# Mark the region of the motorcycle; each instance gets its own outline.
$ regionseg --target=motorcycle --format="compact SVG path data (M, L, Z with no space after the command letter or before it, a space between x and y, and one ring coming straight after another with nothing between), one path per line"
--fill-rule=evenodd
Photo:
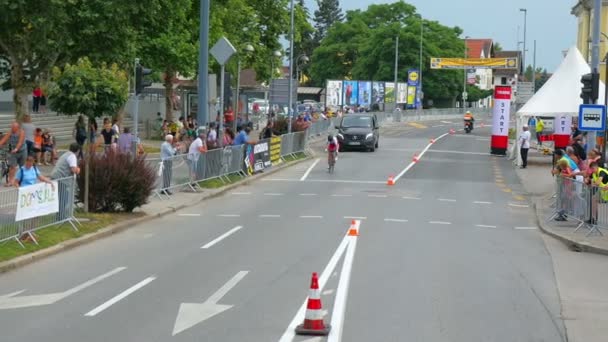
M470 121L465 121L465 125L464 129L467 134L469 134L472 130L473 129L472 122Z

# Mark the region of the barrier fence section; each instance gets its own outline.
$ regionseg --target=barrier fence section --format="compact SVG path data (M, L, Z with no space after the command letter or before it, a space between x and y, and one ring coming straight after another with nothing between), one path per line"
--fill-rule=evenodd
M57 183L58 203L59 211L55 213L26 219L20 221L16 221L17 207L20 205L18 188L10 188L0 192L0 242L4 242L10 240L16 240L23 247L20 239L27 235L34 243L38 244L34 232L40 229L55 225L66 223L70 223L74 230L78 230L75 223L80 224L74 216L75 201L74 201L77 188L76 177L68 177L55 180Z
M556 179L556 193L555 197L554 210L547 221L555 219L562 221L566 220L573 221L576 225L574 232L584 229L588 231L586 235L589 236L595 233L603 235L601 229L608 229L608 191L594 185L589 185L579 180L558 176Z

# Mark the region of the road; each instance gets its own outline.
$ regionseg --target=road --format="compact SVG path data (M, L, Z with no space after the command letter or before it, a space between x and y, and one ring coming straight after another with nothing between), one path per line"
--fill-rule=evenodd
M63 253L1 276L0 319L3 341L293 341L563 341L565 336L552 262L534 222L533 213L508 159L489 156L489 128L477 127L473 134L446 134L451 127L458 129L462 126L445 121L420 124L394 124L381 130L380 148L375 152L341 152L334 174L329 175L321 148L318 158L278 172L223 196L83 247ZM294 337L291 328L303 318L299 310L307 296L312 271L320 273L325 320L333 326L329 337L319 338ZM359 237L345 236L353 219L359 228ZM387 186L387 177L402 174L394 186ZM414 155L426 150L417 163L409 167ZM431 144L429 140L444 136Z

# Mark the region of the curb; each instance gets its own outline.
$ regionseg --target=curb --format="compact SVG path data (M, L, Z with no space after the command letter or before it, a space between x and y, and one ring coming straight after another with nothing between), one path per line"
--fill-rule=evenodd
M536 214L536 218L537 224L540 228L542 232L560 241L566 245L570 250L578 252L592 253L597 254L604 255L608 256L608 249L597 247L590 244L586 242L580 242L566 237L550 229L542 217L541 206L542 199L538 198L534 200L533 205Z
M56 245L0 263L0 274L14 270L50 256L63 252L124 231L131 227L138 225L199 204L204 201L218 197L233 189L243 185L247 185L252 182L268 176L287 168L309 160L313 157L308 156L304 158L296 161L286 163L262 173L248 177L226 186L203 193L201 198L187 204L183 204L176 207L167 207L167 209L153 214L127 220L110 225L90 234L74 239L65 241Z

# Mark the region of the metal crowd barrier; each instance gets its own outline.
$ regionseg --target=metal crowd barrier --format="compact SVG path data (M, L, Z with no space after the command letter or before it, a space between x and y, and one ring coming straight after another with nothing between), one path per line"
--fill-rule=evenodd
M602 235L601 228L608 229L608 190L604 190L594 185L589 185L575 179L558 176L556 180L556 190L554 208L552 215L548 219L548 221L561 217L573 221L577 224L574 232L584 229L588 230L587 236L591 235L595 233Z
M75 177L68 177L55 180L58 184L59 206L59 212L47 215L32 218L16 222L15 219L17 210L19 189L15 188L10 188L0 192L0 242L4 242L13 239L24 247L19 239L26 235L36 244L38 244L34 232L40 229L59 224L68 223L72 226L74 230L78 230L76 224L80 224L74 216L75 202L75 196L77 185Z

